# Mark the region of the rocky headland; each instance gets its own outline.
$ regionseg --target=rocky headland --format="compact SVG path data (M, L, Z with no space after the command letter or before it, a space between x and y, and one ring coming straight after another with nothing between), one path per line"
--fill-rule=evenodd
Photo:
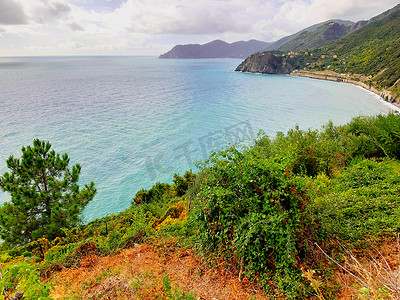
M396 105L400 107L400 97L388 89L380 89L373 84L372 83L371 76L367 76L360 74L356 74L348 73L344 74L328 70L316 71L310 71L301 64L303 52L302 54L291 52L284 54L269 52L262 53L255 53L244 60L234 71L264 74L284 74L332 81L348 83L354 84L362 87L378 95L388 102Z
M278 51L268 51L253 54L247 58L237 67L236 71L266 74L286 74L355 84L376 93L388 102L400 105L400 4L368 21L361 21L355 24L344 24L340 26L333 22L320 27L311 34L306 32L280 47ZM321 46L312 47L316 41L330 40L331 36L339 38L343 32L345 36L332 43ZM306 44L308 48L301 48Z
M256 53L250 56L243 61L234 71L257 73L266 74L290 74L294 70L300 67L299 63L294 57L282 55L276 53L270 52L266 52L262 53Z

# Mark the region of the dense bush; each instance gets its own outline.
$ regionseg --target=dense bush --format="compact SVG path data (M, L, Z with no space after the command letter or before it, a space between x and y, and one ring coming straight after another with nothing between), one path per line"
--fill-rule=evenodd
M160 202L165 194L171 188L169 184L157 182L156 184L152 186L149 190L143 189L137 192L132 203L132 204L136 203L137 204L153 202Z
M282 133L278 133L275 139L271 142L267 137L263 137L257 141L252 151L259 151L265 160L270 157L275 157L280 160L290 161L294 173L310 176L315 176L321 173L324 173L329 176L346 166L356 157L373 158L381 158L388 157L396 159L400 159L400 115L396 114L390 114L386 116L381 115L375 116L362 116L355 118L347 124L342 126L334 126L331 121L319 130L309 130L305 131L301 130L297 127L288 131L286 135Z
M285 291L288 298L306 294L305 286L298 266L296 245L299 233L302 207L306 204L305 194L307 182L303 179L293 174L288 163L274 159L268 160L255 156L251 151L240 152L233 147L218 154L210 160L211 165L203 170L205 174L199 198L201 209L198 216L199 230L199 237L206 250L214 253L217 257L230 261L238 266L244 274L251 278L259 278L262 285L273 280L278 290Z
M283 291L288 298L305 297L308 291L300 276L299 264L314 254L309 246L315 242L331 239L361 243L373 236L382 237L398 229L398 202L399 186L396 168L389 169L390 163L379 163L373 159L398 158L400 143L400 116L392 114L387 116L357 117L345 126L334 126L330 122L320 130L301 131L298 127L285 134L281 133L272 141L266 137L260 137L251 148L240 151L234 148L227 149L210 158L202 171L197 196L197 209L198 237L205 250L212 253L216 258L228 261L249 277L259 279L260 284L267 282L275 291ZM325 185L325 189L320 189L319 184ZM385 209L390 211L386 216ZM358 187L351 186L357 183Z
M8 291L7 294L14 295L19 289L25 293L23 295L25 300L46 300L50 299L50 293L51 283L44 283L40 281L40 277L39 266L20 258L20 259L8 262L7 262L5 267L1 271L2 275L0 279L0 290L3 294L4 289Z
M398 161L387 160L379 161L373 159L355 160L347 170L335 176L331 179L325 176L319 176L313 182L311 201L307 208L306 218L313 227L314 236L322 243L328 243L332 241L339 241L343 243L356 245L360 243L375 241L382 237L389 236L400 231L400 165Z
M347 125L342 127L346 137L346 135L357 144L357 148L351 156L378 157L388 157L400 159L400 114L390 114L386 116L380 115L374 117L370 116L364 116L355 118Z
M174 189L176 192L177 196L183 196L191 185L193 184L196 178L196 174L191 171L186 171L184 175L182 176L175 174L173 176Z

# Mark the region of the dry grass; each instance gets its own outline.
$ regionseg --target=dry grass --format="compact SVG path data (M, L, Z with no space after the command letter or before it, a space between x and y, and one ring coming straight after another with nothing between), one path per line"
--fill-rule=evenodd
M121 253L105 257L90 257L84 260L78 268L72 269L65 269L53 275L51 279L55 285L52 293L53 299L162 299L166 299L163 281L166 276L170 279L172 286L187 292L191 291L200 299L267 299L266 295L258 288L247 284L239 283L238 275L223 268L212 268L208 267L190 251L184 250L171 242L155 246L143 244L122 251Z
M361 300L372 299L376 300L381 299L400 299L400 243L398 241L394 243L386 243L380 246L380 250L376 249L372 252L360 257L356 257L353 252L346 250L347 254L344 263L340 263L330 257L324 252L339 268L336 274L337 279L342 289L338 299L359 299Z

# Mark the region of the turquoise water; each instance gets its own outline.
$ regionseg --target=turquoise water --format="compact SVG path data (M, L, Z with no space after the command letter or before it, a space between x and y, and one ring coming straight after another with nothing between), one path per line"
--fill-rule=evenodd
M82 167L80 184L95 181L98 193L85 210L85 219L89 220L126 209L137 191L142 188L148 188L157 181L171 182L172 173L181 173L195 167L194 162L205 158L214 149L219 149L228 143L251 138L261 129L271 136L298 125L302 128L316 128L330 120L342 125L360 114L386 113L392 108L375 95L352 85L289 76L246 74L232 71L241 61L233 59L188 60L161 60L151 57L43 57L39 58L0 58L0 171L2 175L6 170L5 159L12 154L19 157L21 146L31 144L34 138L49 140L56 151L69 153L72 163L80 163ZM8 195L0 191L0 203L9 200Z

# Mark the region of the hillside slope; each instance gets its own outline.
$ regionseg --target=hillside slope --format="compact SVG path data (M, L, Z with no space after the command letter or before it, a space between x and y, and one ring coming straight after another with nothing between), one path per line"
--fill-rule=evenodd
M393 87L400 77L400 4L396 7L375 18L371 19L370 23L359 30L324 49L319 49L319 52L326 52L327 56L328 54L337 55L337 60L328 61L334 70L341 72L359 73L368 76L374 76L374 80L379 87L386 88ZM327 67L325 62L320 59L314 59L317 64L321 63L321 68Z
M307 51L304 50L293 53L274 52L273 55L277 57L281 57L282 66L275 68L279 70L284 66L287 75L294 70L304 70L313 72L330 70L335 73L338 81L346 81L347 79L362 83L368 87L376 89L386 94L391 101L400 102L400 5L397 6L373 18L369 21L360 29L327 46L317 48ZM266 73L262 70L270 69L268 63L270 62L260 59L269 52L254 54L248 58L237 67L236 71L262 73Z
M351 32L354 27L350 24L342 24L331 22L323 25L319 27L315 30L311 32L304 32L295 38L282 45L278 50L283 51L299 51L299 50L315 48L329 44L345 36Z
M327 43L327 42L336 40L344 36L345 34L339 34L339 32L331 33L333 32L328 32L326 37L323 36L325 31L330 29L329 24L337 24L338 27L347 29L347 33L354 31L362 27L362 23L358 25L351 21L336 19L332 19L334 20L330 20L310 26L294 34L285 37L273 43L267 50L295 51L297 50L316 47ZM313 46L309 45L312 40ZM334 31L338 31L336 27ZM320 40L318 43L318 38Z

